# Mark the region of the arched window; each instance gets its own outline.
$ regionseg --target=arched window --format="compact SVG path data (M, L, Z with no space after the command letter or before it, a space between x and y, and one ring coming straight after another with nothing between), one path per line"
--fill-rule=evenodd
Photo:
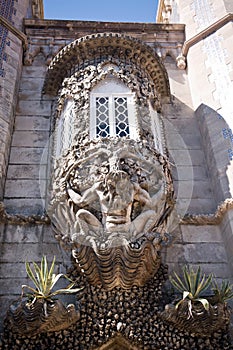
M101 137L115 136L120 137L128 136L134 139L138 137L136 117L136 110L134 100L134 95L128 87L118 79L113 77L108 77L96 86L90 93L90 139Z

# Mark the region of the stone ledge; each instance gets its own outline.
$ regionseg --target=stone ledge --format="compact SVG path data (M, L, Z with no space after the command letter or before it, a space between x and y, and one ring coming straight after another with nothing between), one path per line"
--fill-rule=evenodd
M200 214L187 214L181 219L180 223L184 225L216 225L220 224L222 220L224 215L226 214L228 210L233 209L233 198L228 198L218 206L216 212L213 214L208 214L204 215Z

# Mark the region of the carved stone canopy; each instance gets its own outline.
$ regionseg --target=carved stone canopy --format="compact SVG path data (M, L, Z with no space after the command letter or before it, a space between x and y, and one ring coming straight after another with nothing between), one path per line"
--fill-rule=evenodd
M135 38L115 33L100 33L98 34L90 35L76 40L65 47L54 57L48 69L45 81L44 89L44 93L52 94L56 95L64 78L69 77L79 70L91 64L95 65L107 59L120 59L126 64L130 62L136 65L140 70L144 70L152 79L159 94L164 97L169 97L170 95L169 82L166 70L161 60L155 51L148 45Z

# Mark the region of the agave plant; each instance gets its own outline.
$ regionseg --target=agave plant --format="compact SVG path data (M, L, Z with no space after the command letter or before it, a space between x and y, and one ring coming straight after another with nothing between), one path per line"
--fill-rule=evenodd
M221 286L219 287L216 281L214 279L212 289L214 293L214 299L216 303L221 303L226 305L226 302L233 298L233 289L232 291L233 285L228 281L222 281Z
M212 275L206 277L204 273L203 275L199 266L196 272L191 268L184 266L183 271L183 276L182 280L174 271L174 277L170 277L170 280L174 287L178 290L183 294L183 298L176 304L176 308L178 308L180 304L186 300L188 300L188 309L189 317L192 317L192 302L196 301L201 303L205 309L205 310L209 311L209 301L205 298L199 296L211 285L212 279Z
M49 269L46 257L47 256L43 256L41 262L40 266L33 262L32 261L33 269L31 267L29 262L25 263L27 275L31 280L34 284L34 287L26 285L22 285L22 297L24 294L24 290L27 289L31 292L27 294L29 301L30 306L38 299L42 299L46 302L51 301L53 297L59 294L65 294L76 293L83 288L73 288L76 282L71 280L65 275L61 273L57 274L54 273L55 265L55 255L50 268ZM61 277L65 277L67 279L71 282L68 286L63 289L59 289L54 291L52 291L58 281Z

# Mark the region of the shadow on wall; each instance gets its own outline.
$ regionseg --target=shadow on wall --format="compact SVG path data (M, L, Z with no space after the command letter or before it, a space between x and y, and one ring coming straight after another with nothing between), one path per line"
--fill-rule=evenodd
M199 128L194 111L178 99L173 97L173 102L163 106L163 118L167 145L172 172L177 203L176 207L178 216L181 218L188 214L210 214L215 212L217 205L213 193L205 158L205 151L203 147L202 137Z
M232 197L233 191L233 136L232 131L221 115L211 108L204 104L201 104L195 112L202 138L203 148L209 176L215 200L218 205L226 199Z

